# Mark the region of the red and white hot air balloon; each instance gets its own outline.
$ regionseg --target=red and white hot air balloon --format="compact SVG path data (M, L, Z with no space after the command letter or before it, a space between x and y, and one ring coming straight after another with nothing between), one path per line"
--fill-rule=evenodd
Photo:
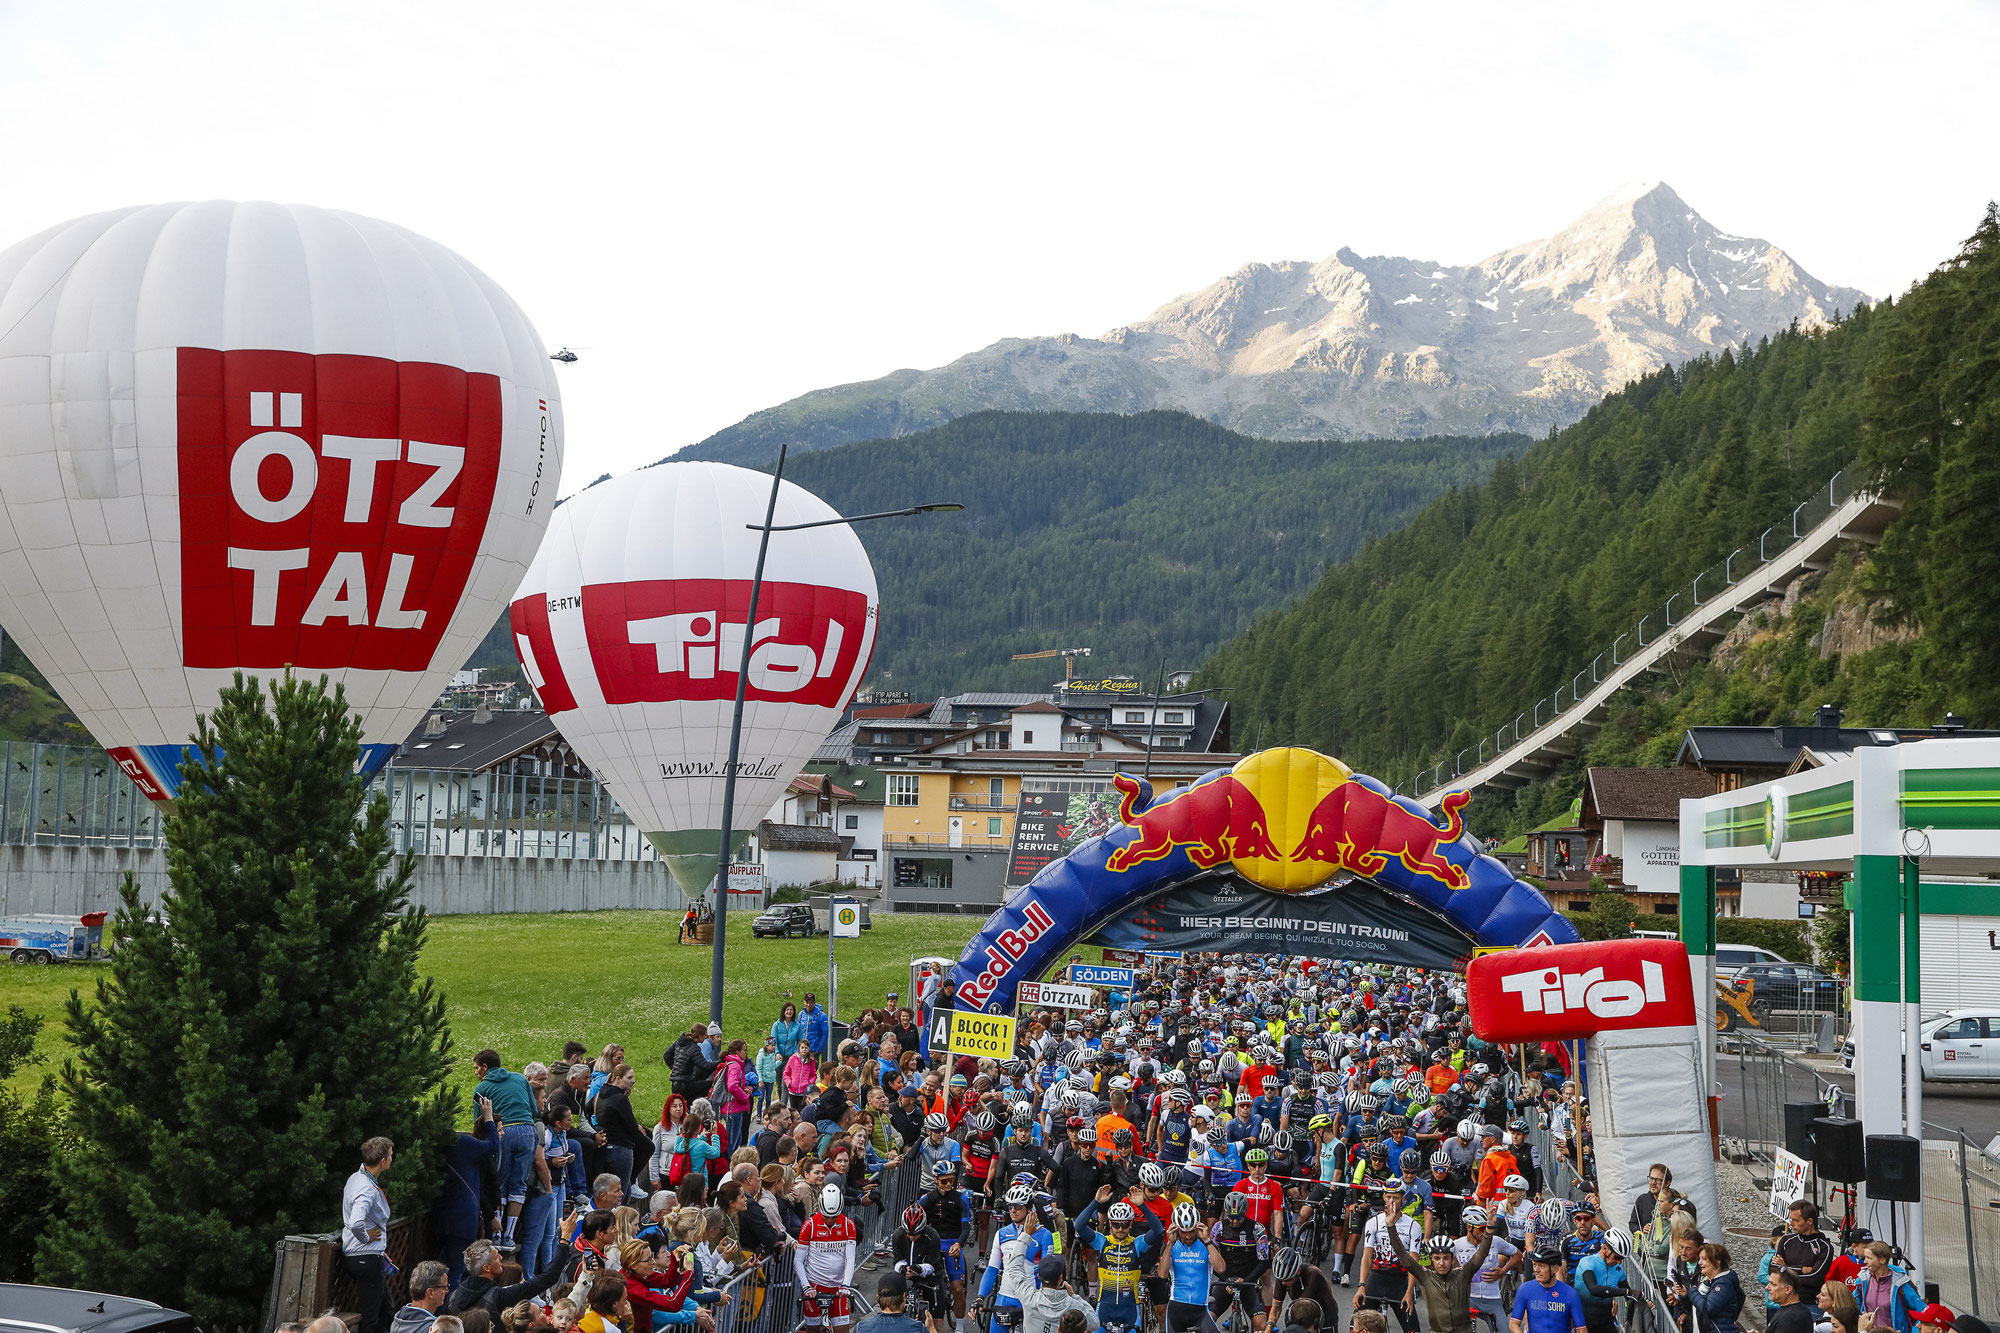
M597 484L561 506L511 609L511 628L525 671L563 734L653 843L689 896L704 893L716 875L731 721L760 534L745 525L763 523L772 482L766 474L713 462L668 463ZM872 565L852 528L839 525L772 535L754 626L732 822L746 832L781 795L835 724L869 665L880 603ZM830 506L796 485L781 483L773 525L839 519Z
M330 675L364 719L364 771L384 764L511 598L549 520L562 458L561 410L550 361L526 316L494 282L446 248L388 223L314 207L218 201L133 208L78 218L0 252L0 622L148 797L171 799L183 745L235 670Z

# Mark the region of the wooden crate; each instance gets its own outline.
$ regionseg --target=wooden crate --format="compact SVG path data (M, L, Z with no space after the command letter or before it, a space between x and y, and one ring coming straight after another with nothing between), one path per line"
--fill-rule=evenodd
M342 1269L338 1233L284 1236L277 1242L274 1269L261 1325L262 1333L271 1333L279 1324L294 1320L307 1321L332 1311L353 1329L358 1326L354 1285ZM425 1216L393 1218L388 1229L387 1256L400 1270L388 1283L391 1310L407 1303L407 1272L425 1256Z

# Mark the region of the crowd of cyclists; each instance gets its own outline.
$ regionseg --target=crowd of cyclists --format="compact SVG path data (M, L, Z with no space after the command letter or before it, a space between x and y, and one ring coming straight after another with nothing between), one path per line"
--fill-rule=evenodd
M694 1029L667 1053L677 1080L647 1159L617 1159L553 1233L562 1246L533 1263L496 1212L497 1254L467 1252L467 1270L491 1270L492 1288L469 1300L454 1271L447 1312L476 1304L512 1316L540 1300L557 1331L648 1333L683 1322L705 1331L733 1320L728 1285L754 1269L793 1286L805 1324L839 1333L959 1333L965 1319L1008 1333L1336 1332L1344 1318L1360 1333L1598 1333L1735 1333L1760 1323L1772 1333L1906 1333L1937 1320L1888 1251L1864 1232L1826 1238L1808 1200L1756 1265L1760 1291L1746 1283L1658 1163L1626 1219L1601 1216L1587 1107L1558 1047L1500 1050L1473 1034L1458 975L1290 957L1190 955L1155 959L1096 1010L1023 1013L1012 1059L918 1052L925 1008L951 1005L949 984L930 977L918 1007L865 1012L845 1037L787 1005L754 1065L710 1029ZM685 1101L682 1074L691 1047L718 1047L709 1097ZM874 1262L879 1310L855 1323L857 1270ZM432 1330L414 1305L398 1315L398 1333ZM577 1076L578 1105L601 1110L589 1077ZM797 1047L781 1079L773 1055Z
M1336 1328L1342 1305L1416 1331L1463 1333L1481 1321L1494 1333L1557 1333L1565 1309L1587 1327L1584 1303L1566 1283L1609 1234L1616 1266L1630 1258L1631 1240L1597 1230L1591 1208L1539 1197L1541 1167L1527 1146L1529 1111L1564 1101L1581 1168L1590 1171L1587 1115L1551 1052L1514 1059L1471 1034L1457 977L1295 958L1160 959L1110 1006L1082 1014L1037 1013L1024 1022L1018 1056L1002 1063L953 1060L922 1126L922 1197L903 1210L893 1261L936 1333L944 1333L969 1311L983 1322L1056 1329L1048 1310L1088 1309L1087 1326L1121 1330Z

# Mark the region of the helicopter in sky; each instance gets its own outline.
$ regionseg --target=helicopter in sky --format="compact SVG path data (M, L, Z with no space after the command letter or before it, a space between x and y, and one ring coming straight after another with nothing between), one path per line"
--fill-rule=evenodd
M577 362L580 358L576 350L566 346L551 355L550 359L555 362L569 364Z

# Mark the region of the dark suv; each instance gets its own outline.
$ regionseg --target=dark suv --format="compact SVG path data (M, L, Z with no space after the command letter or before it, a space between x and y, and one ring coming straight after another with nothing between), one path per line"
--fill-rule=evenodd
M1739 988L1751 990L1750 1007L1760 1013L1803 1011L1830 1014L1839 1010L1842 982L1810 965L1791 963L1756 963L1739 969L1734 979Z
M753 937L774 936L778 937L801 936L809 937L817 933L811 907L802 903L773 904L754 919L752 925Z
M34 1285L0 1284L0 1333L201 1333L192 1316L143 1300L101 1293Z

